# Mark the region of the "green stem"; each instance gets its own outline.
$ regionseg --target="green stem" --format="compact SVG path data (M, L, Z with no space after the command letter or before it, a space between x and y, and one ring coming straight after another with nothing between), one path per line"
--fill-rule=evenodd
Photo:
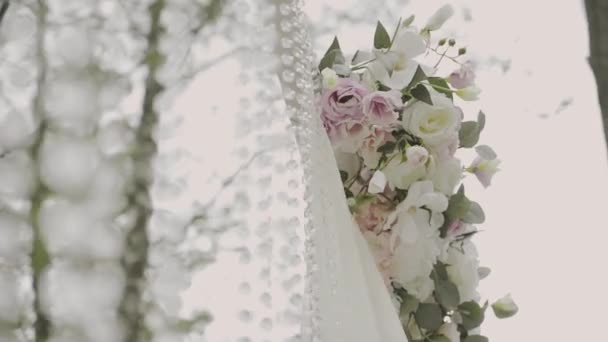
M129 197L130 204L137 212L135 226L127 233L125 254L122 263L127 277L125 290L119 310L126 326L126 342L138 342L150 339L150 334L144 325L145 306L143 298L143 289L145 281L145 271L148 265L148 256L150 243L147 230L149 219L152 213L151 189L153 181L152 173L153 167L153 160L157 152L157 145L153 135L159 120L159 114L155 108L155 102L163 90L163 86L157 80L158 69L164 62L164 57L161 53L159 45L162 32L161 15L165 5L165 0L156 0L150 6L148 10L151 21L150 30L146 38L147 48L146 65L148 69L148 74L146 79L141 121L136 134L137 149L134 153L135 176L133 193Z
M40 282L43 270L49 265L50 261L41 233L40 226L38 220L38 214L43 201L46 196L47 190L40 182L36 188L32 197L32 204L30 212L30 216L33 232L33 245L31 258L32 276L32 282L33 290L35 295L33 304L36 315L36 320L34 325L35 335L35 341L43 342L49 339L51 326L50 321L45 314L40 301ZM44 49L48 10L45 0L38 0L38 17L36 38L37 62L39 70L37 80L37 90L33 100L33 108L34 114L38 123L38 128L36 139L32 145L30 150L33 160L38 160L41 145L47 128L44 116L44 85L46 81L47 71L47 62Z

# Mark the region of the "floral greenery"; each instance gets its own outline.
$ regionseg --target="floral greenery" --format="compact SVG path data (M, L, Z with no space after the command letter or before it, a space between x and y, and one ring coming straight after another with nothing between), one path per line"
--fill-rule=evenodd
M453 13L451 6L444 6L436 12L420 30L412 26L415 17L400 20L392 35L381 22L377 22L372 52L358 51L348 60L336 36L318 65L322 85L318 100L321 107L321 119L335 150L346 197L352 213L368 243L394 302L408 339L415 342L484 342L489 338L478 334L490 303L481 304L477 288L478 282L489 270L479 266L475 247L470 239L480 231L474 226L485 222L485 214L481 206L467 197L461 181L465 172L475 175L484 187L489 186L500 162L495 152L488 146L478 144L486 122L486 115L480 111L475 121L463 121L463 112L457 105L457 100L476 101L481 90L474 85L475 74L471 64L460 61L466 54L466 47L457 47L455 38L441 38L434 47L431 33L439 29ZM507 318L518 312L515 304L508 295L491 306L497 318ZM464 149L475 148L478 157L464 169L455 152ZM435 75L441 63L448 60L458 67L447 77ZM438 55L438 60L432 68L418 61L422 55Z

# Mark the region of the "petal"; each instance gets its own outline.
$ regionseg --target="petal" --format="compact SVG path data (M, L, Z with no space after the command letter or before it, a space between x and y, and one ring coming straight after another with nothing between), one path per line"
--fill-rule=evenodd
M423 38L418 34L414 32L410 31L405 31L398 35L393 45L392 50L399 52L406 56L409 59L413 58L420 55L426 51L426 44Z

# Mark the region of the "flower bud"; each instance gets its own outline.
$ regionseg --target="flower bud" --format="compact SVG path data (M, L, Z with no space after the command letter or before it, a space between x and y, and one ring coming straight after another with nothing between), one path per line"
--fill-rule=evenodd
M446 44L447 40L446 38L442 38L440 41L439 39L438 46L442 46Z
M423 30L426 31L434 31L440 29L447 20L454 14L454 8L450 5L445 5L440 8L437 12L432 15L429 19Z
M513 316L517 313L519 309L515 302L512 299L510 294L509 294L492 304L492 308L497 318L501 319L508 318Z
M456 42L454 38L450 38L452 39L449 39L448 43L450 47L451 47L455 46Z
M461 56L466 54L467 52L467 48L465 47L461 47L458 51L458 55Z

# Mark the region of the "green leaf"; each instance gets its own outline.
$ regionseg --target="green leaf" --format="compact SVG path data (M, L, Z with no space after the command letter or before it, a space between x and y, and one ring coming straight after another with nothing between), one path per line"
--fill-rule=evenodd
M433 105L430 94L428 90L424 85L420 84L414 88L410 91L411 95L418 100L428 104Z
M480 132L485 128L486 120L486 116L484 112L482 111L481 110L478 114L478 123Z
M451 342L451 340L447 337L443 335L436 335L429 338L431 339L428 339L432 342Z
M463 320L462 324L465 329L470 330L474 329L480 326L484 320L485 316L484 312L477 302L473 301L469 301L461 304L457 308L461 315Z
M348 179L348 173L346 171L340 170L340 175L342 182L346 182Z
M446 214L451 220L463 218L468 212L470 208L471 202L465 195L465 190L464 185L461 185L457 193L450 197L449 202L448 209L446 210Z
M324 56L321 60L318 67L321 72L326 68L331 68L334 64L339 63L344 63L344 57L341 50L339 42L337 37L334 37L334 39Z
M469 209L464 217L462 218L465 222L473 224L481 224L486 221L485 220L485 214L483 210L480 205L476 202L470 200L470 204Z
M472 335L467 337L462 341L465 342L489 342L489 340L487 337L479 335Z
M448 280L449 279L447 271L447 265L441 262L442 261L437 261L437 262L434 266L434 270L435 274L438 278L439 279L444 280Z
M417 323L420 327L424 329L433 331L439 329L443 322L443 314L441 309L438 304L430 303L421 303L415 313L415 318Z
M344 188L346 198L350 198L354 197L354 195L351 190L347 189L349 188Z
M391 39L389 34L383 24L379 21L378 21L374 37L374 47L377 49L386 49L390 48L391 44Z
M463 123L461 129L459 133L460 143L460 147L471 148L475 146L478 143L481 133L485 127L486 119L485 115L481 110L479 113L477 122L473 121L468 121Z
M419 83L427 79L428 77L420 65L418 65L418 66L413 77L411 81L406 88L406 89L410 89L415 86Z
M381 146L377 149L377 152L382 153L389 154L393 152L396 147L396 143L391 141L388 142Z
M478 143L480 136L480 131L478 123L473 121L466 121L468 122L463 122L459 133L460 147L468 148L472 148Z
M437 87L432 87L438 92L444 94L449 98L453 100L453 92L449 90L450 86L448 82L443 78L439 77L429 77L428 80L430 84L435 86Z
M449 280L440 280L435 280L435 292L438 302L445 308L451 309L455 309L459 305L460 301L460 297L457 286Z
M400 316L402 320L407 319L405 320L409 319L409 315L412 313L417 311L420 304L418 299L413 296L406 294L406 296L401 298L403 301L400 308Z

